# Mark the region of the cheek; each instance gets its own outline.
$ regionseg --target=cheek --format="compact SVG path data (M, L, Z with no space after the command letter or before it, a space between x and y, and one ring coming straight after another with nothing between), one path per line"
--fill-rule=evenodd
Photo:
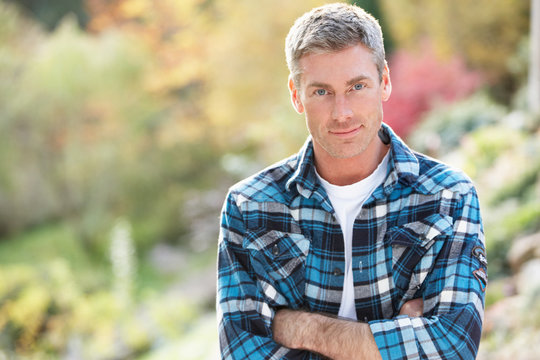
M330 112L330 107L328 102L322 101L311 101L304 104L304 109L306 116L309 116L309 118L316 122L321 121L328 117L328 115Z
M305 114L306 124L306 125L310 133L313 134L317 131L316 130L318 127L317 123L310 114L306 112Z
M307 123L309 128L315 130L323 127L326 126L326 119L328 118L323 110L324 109L319 109L309 108L311 109L306 109L305 114Z
M356 102L355 106L353 109L354 113L367 118L379 117L382 112L382 101L376 101L373 99L364 99Z
M310 134L316 139L320 139L326 131L325 132L326 127L324 121L320 121L320 119L312 114L308 114L307 112L305 113L306 117L306 126Z

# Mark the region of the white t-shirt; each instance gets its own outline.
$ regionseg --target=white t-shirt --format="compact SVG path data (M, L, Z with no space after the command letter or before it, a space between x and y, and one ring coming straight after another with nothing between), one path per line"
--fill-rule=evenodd
M348 318L353 320L357 320L355 307L354 286L352 267L352 235L354 222L364 203L375 189L384 182L386 176L388 161L389 151L383 159L374 172L366 178L356 183L350 185L342 186L333 185L325 180L317 173L317 176L328 195L336 214L337 219L340 224L344 237L345 259L345 268L344 285L341 304L338 316Z

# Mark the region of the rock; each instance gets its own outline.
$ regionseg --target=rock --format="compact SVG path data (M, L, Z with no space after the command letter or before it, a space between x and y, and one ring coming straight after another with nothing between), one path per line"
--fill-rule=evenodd
M513 244L507 256L508 261L514 273L518 273L523 265L525 263L532 259L539 258L540 260L540 232L524 237L516 239Z
M535 258L535 259L528 261L524 264L521 267L520 273L516 277L516 282L517 292L521 295L525 295L529 297L533 297L540 292L540 258Z

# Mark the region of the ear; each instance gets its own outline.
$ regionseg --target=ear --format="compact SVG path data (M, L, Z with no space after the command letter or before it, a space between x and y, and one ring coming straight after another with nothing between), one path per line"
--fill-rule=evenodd
M288 87L290 92L292 104L296 111L300 114L304 112L304 107L300 99L298 91L294 83L292 76L290 74L288 81Z
M390 78L390 71L387 63L385 61L385 66L383 70L382 79L382 88L383 86L382 93L382 101L387 101L389 98L391 94L392 90L392 86Z

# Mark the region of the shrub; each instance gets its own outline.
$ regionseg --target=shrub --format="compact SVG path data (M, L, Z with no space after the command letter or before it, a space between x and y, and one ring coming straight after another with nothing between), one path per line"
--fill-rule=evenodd
M392 93L389 100L384 104L384 119L401 137L407 137L424 114L438 104L452 102L463 98L474 92L482 84L482 78L478 73L468 70L461 59L457 57L448 60L444 60L438 57L430 45L425 43L421 54L416 54L402 50L396 52L389 59L390 72L392 83Z
M422 120L408 139L411 144L416 150L436 156L445 154L459 146L461 141L466 134L482 127L500 122L507 112L505 108L492 102L487 96L481 93L477 93L469 98L450 104L436 108L426 114Z

